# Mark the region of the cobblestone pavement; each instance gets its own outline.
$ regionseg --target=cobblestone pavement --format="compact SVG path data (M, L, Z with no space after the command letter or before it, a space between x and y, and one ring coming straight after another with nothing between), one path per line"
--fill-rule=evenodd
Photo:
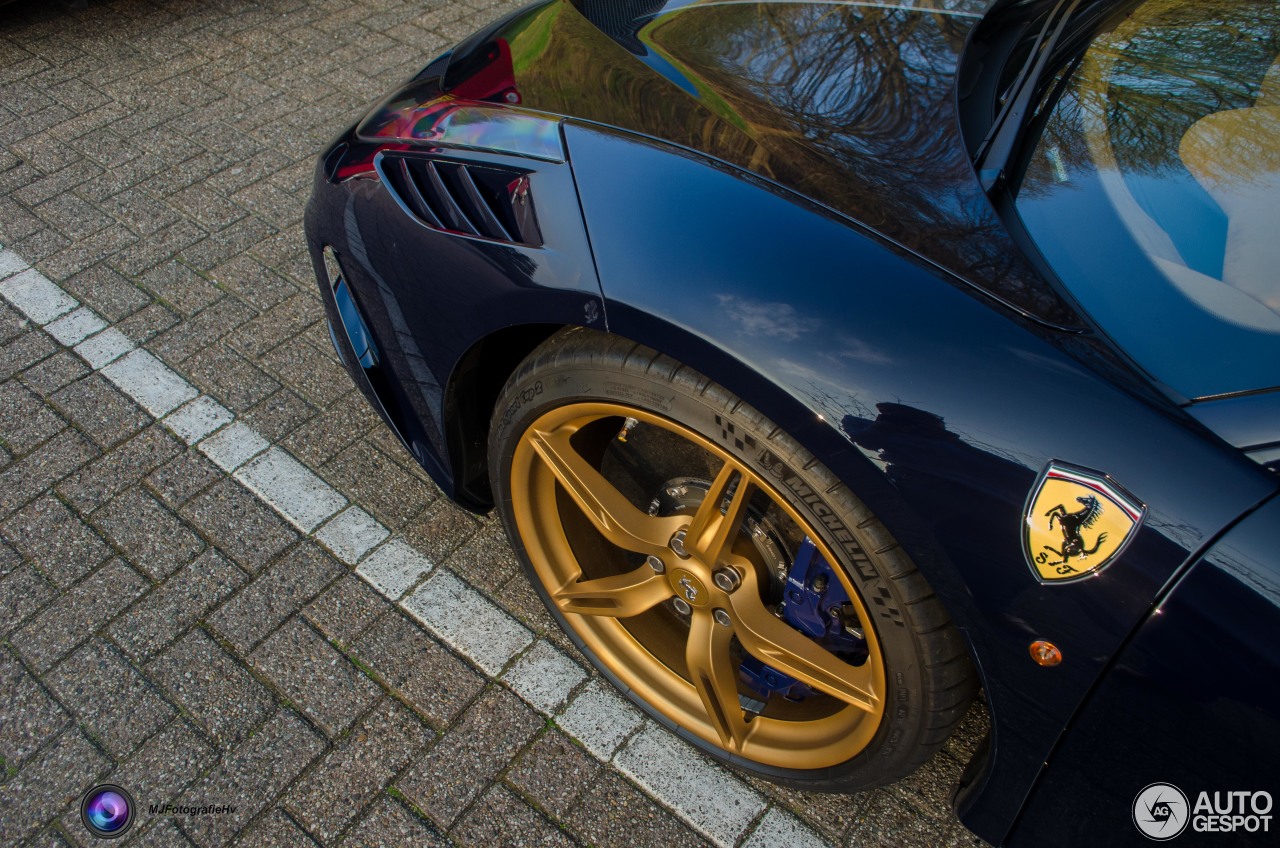
M944 750L914 777L883 790L848 796L806 795L739 778L704 760L611 693L553 626L509 554L499 523L452 507L370 412L334 359L303 247L301 220L317 149L372 99L508 4L390 0L91 0L86 9L30 0L0 7L0 403L0 844L83 845L93 841L78 820L78 797L99 781L127 787L142 807L128 841L150 845L907 845L978 845L952 816L946 799L985 724L978 708ZM202 817L148 809L163 804L235 807Z

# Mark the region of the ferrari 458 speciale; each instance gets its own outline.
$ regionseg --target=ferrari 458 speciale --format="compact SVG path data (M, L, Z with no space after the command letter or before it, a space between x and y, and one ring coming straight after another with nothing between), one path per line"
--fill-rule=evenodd
M498 510L517 555L555 619L602 674L653 717L711 756L748 773L802 788L846 792L901 779L936 752L981 690L992 730L956 789L959 818L990 843L1034 846L1124 843L1175 837L1207 843L1274 839L1270 805L1280 789L1280 29L1276 0L543 0L497 21L434 60L334 141L321 158L305 225L336 348L362 392L449 496L474 511Z

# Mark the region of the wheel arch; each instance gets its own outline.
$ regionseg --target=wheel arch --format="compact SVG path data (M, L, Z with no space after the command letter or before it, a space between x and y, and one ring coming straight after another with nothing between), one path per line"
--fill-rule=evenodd
M542 343L567 325L551 323L533 323L502 327L480 338L463 353L451 372L444 395L444 411L445 433L454 480L456 498L471 509L488 510L493 504L487 464L487 444L490 419L494 406L503 386L525 357Z

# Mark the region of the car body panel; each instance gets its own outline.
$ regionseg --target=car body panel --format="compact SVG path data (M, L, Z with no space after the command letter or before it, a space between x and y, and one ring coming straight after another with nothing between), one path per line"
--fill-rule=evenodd
M577 325L609 331L670 354L745 398L822 460L883 520L931 583L971 645L993 718L991 746L966 779L958 805L963 822L994 844L1019 838L1009 832L1076 712L1166 589L1226 527L1275 492L1280 480L1247 457L1149 383L1082 321L1028 262L977 186L945 98L970 17L875 3L699 4L647 3L658 16L632 32L630 18L609 36L592 25L573 3L537 3L494 30L509 40L513 85L524 107L572 117L563 124L568 165L418 145L427 156L529 169L545 246L503 245L423 227L374 179L331 180L326 163L354 139L346 132L322 159L306 228L331 323L339 321L319 250L331 244L384 360L376 369L362 368L348 347L344 358L353 378L446 492L474 509L485 505L468 480L458 441L483 445L488 418L461 417L450 399L474 378L472 352L512 331ZM795 26L820 12L880 23L910 44L947 45L934 66L905 62L904 77L854 91L866 106L887 95L904 113L895 131L925 127L944 136L925 158L881 147L857 150L803 137L800 109L781 122L768 115L769 93L731 70L733 60L686 22L730 8L774 52L795 48L762 10L773 10ZM1146 518L1123 554L1095 575L1062 586L1037 581L1021 547L1026 505L1038 476L1050 462L1074 464L1109 476L1146 506ZM1067 659L1055 669L1040 668L1027 653L1034 639L1052 639ZM893 167L871 168L871 157L897 153ZM941 176L912 185L935 162ZM425 75L414 91L438 91ZM971 227L976 244L960 247Z
M992 310L957 288L948 276L801 201L656 142L570 125L565 128L613 332L657 347L698 368L753 403L823 459L875 511L913 556L974 645L993 716L996 764L986 799L973 799L965 823L995 843L1004 838L996 821L1011 816L1077 705L1175 571L1234 518L1276 490L1277 479L1211 438L1176 407L1122 392L1072 356L1063 336L1013 312ZM1057 459L1107 473L1148 505L1148 518L1126 554L1095 577L1069 586L1043 586L1031 575L1019 544L1024 504L1042 466ZM1038 667L1028 657L1028 644L1043 637L1060 646L1069 660L1052 670Z
M510 43L521 103L530 108L630 130L702 152L790 188L847 215L967 279L978 281L994 296L1051 323L1079 327L1081 320L1052 288L1044 286L1013 242L973 177L954 109L954 75L959 53L984 4L972 2L907 6L890 2L721 4L638 0L571 3L559 0L533 7L494 35ZM565 86L564 68L593 68Z
M384 360L385 380L360 368L353 355L345 358L354 380L376 403L410 449L448 494L457 494L447 439L445 389L463 353L485 336L511 326L529 324L605 326L603 302L582 223L572 177L566 165L474 152L465 155L445 153L436 159L521 168L528 173L545 243L537 248L437 232L416 221L378 179L350 179L337 186L330 182L321 167L307 215L308 235L318 276L323 274L320 245L332 245ZM334 327L341 323L328 291L325 300ZM380 393L369 385L379 381Z
M1280 548L1280 499L1272 499L1229 531L1186 572L1115 661L1074 722L1048 766L1016 828L1014 841L1020 844L1130 844L1136 835L1128 819L1130 802L1145 785L1171 783L1187 795L1192 810L1200 792L1263 791L1280 798L1280 781L1272 764L1280 760L1280 738L1275 734L1274 713L1280 694L1280 660L1274 648L1274 627L1280 612L1280 573L1275 552ZM1194 819L1179 841L1213 840L1211 844L1273 843L1276 831L1275 810L1266 810L1273 815L1267 832L1210 833L1198 830ZM1096 768L1100 762L1126 764L1124 768ZM1213 656L1214 662L1196 662L1195 657ZM1212 615L1212 611L1231 610L1230 615Z

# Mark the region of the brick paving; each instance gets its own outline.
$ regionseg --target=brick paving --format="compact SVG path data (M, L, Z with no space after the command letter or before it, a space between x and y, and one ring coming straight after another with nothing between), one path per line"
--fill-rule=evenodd
M80 794L99 781L125 785L143 808L126 842L141 845L922 845L975 845L950 812L946 796L985 727L978 709L930 765L895 787L849 796L809 795L739 778L699 758L604 687L551 624L505 546L500 525L452 507L365 406L331 352L303 243L301 220L317 149L372 99L512 3L387 0L91 0L83 10L41 0L0 6L0 381L0 844L92 844L76 813ZM234 804L235 813L201 817L148 812L161 804Z

